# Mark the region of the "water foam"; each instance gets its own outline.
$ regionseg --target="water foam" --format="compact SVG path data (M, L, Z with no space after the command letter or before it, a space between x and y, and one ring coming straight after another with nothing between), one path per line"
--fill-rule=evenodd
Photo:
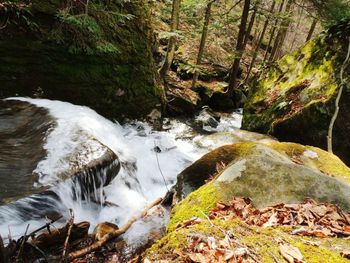
M70 208L74 209L76 223L87 219L93 226L100 222L108 221L123 225L149 202L164 195L169 188L176 182L176 175L209 150L196 147L193 138L186 138L190 129L185 123L174 120L170 121L169 130L160 132L154 131L145 122L132 122L123 126L105 119L89 108L84 106L79 106L64 102L41 99L19 98L11 98L29 102L48 109L50 114L56 119L57 125L50 133L46 140L45 148L47 152L47 157L39 163L36 169L37 173L43 175L39 180L42 185L49 185L57 179L57 175L67 168L67 156L72 154L81 141L87 139L81 134L88 134L113 151L123 164L120 172L110 185L99 191L101 198L103 194L108 202L116 205L103 207L72 198L71 187L67 184L62 184L55 190L62 200L62 206L66 211ZM6 235L10 226L13 235L23 233L26 226L12 213L10 219L0 225L0 235ZM234 115L223 118L216 129L225 131L240 128L240 114L236 113ZM133 235L139 236L136 226L133 234L132 230L128 235L128 240L134 240ZM31 222L30 231L43 224L43 222ZM165 187L162 173L167 184Z

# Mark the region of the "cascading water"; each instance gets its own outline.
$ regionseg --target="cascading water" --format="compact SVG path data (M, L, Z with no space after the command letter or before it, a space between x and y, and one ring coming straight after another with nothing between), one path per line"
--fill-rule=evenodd
M46 108L50 114L56 121L55 127L50 130L45 142L46 158L40 161L35 169L35 173L39 175L37 186L52 187L43 194L38 194L31 197L22 199L14 203L0 208L0 234L6 237L10 229L12 238L22 234L29 223L29 232L45 223L45 219L36 219L45 211L51 210L67 216L69 208L73 208L76 222L85 220L90 222L93 226L101 222L107 221L122 225L145 206L149 202L159 197L163 197L167 191L176 181L176 176L185 168L201 156L210 150L199 146L195 143L204 136L195 133L185 121L169 120L167 131L153 131L150 126L143 122L136 121L123 125L109 121L87 107L74 105L64 102L39 99L19 98L11 98L17 100L26 101L39 107ZM58 176L70 167L72 161L68 157L82 145L88 144L92 150L96 141L107 146L118 158L99 170L85 171L84 179L70 179L64 181ZM139 240L151 225L161 225L165 223L164 219L157 218L149 221L135 224L125 236L131 242ZM215 129L211 127L210 131L231 131L240 127L241 119L240 113L235 113L222 118ZM96 158L100 158L102 154L98 147L94 153ZM104 178L102 182L87 182L83 180L96 180L96 178ZM114 178L110 184L103 188L106 183L107 178ZM84 156L80 156L78 162L84 163ZM206 117L202 114L198 118L198 122ZM107 176L113 170L115 174ZM217 141L216 146L221 146ZM103 205L105 203L114 205ZM221 145L227 143L223 141Z

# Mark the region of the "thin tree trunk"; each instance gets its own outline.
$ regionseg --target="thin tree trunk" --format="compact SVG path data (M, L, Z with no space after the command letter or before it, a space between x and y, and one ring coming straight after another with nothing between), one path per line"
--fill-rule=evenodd
M274 41L273 47L271 53L269 57L269 61L271 62L275 56L279 45L279 43L281 40L281 35L282 31L281 28L283 24L283 21L281 21L281 23L276 27L278 27L278 31ZM285 0L281 3L281 8L279 14L277 15L281 15L284 6ZM288 3L291 0L287 0L287 5ZM279 21L279 18L278 19Z
M318 22L316 18L315 17L313 21L307 37L306 42L308 42L312 37L316 27L317 23Z
M230 76L228 91L227 92L229 97L232 97L237 84L237 79L239 71L240 62L245 48L244 43L245 31L248 19L250 6L250 0L245 0L241 20L238 36L236 47L236 56L234 60L233 65L231 69Z
M179 16L181 0L173 0L172 12L171 23L171 32L173 35L169 38L166 56L163 64L159 72L160 73L160 77L164 80L165 77L170 68L174 58L176 45L176 38L175 34L178 29L179 25Z
M280 53L281 49L283 46L287 33L288 28L290 23L289 20L285 20L281 22L281 23L278 34L277 33L275 44L269 60L272 61L274 61L279 53ZM293 1L291 0L289 0L287 3L285 11L288 15L289 16L290 9Z
M245 83L248 81L249 77L253 67L254 67L255 62L259 52L260 46L264 38L269 22L269 17L266 17L266 19L263 28L262 32L257 43L255 52L254 53L251 61L250 66L248 70L247 75L245 79ZM270 14L272 14L276 4L276 0L275 2L274 0L269 11Z
M257 12L257 5L256 7L255 5L254 10L250 19L247 30L246 31L244 39L244 46L245 48L247 44L249 40L249 39L253 26L254 25Z
M302 17L303 17L303 8L300 7L299 9L300 11L298 20L295 31L294 37L290 47L290 50L293 50L294 48L295 43L298 35L298 30L300 26Z
M337 119L339 113L340 107L339 105L343 90L346 84L344 78L344 72L348 65L350 57L350 38L347 40L349 41L347 55L342 65L340 73L340 79L341 81L340 86L337 97L335 103L335 111L331 119L328 131L327 142L327 144L328 152L333 153L333 143L332 145L333 137L333 133L334 125Z
M255 21L256 20L254 33L253 36L253 43L256 44L259 38L260 34L260 29L259 31L260 27L261 19L259 14L258 13L256 17Z
M269 50L274 39L275 33L278 26L279 19L276 16L276 19L272 29L272 33L271 31L270 36L269 42L267 46L264 58L264 61L266 61L268 57L269 51ZM281 13L282 12L285 1L286 0L283 0L281 4L280 5L279 10L277 14L277 16ZM272 54L272 51L271 52Z
M217 0L213 0L209 2L208 3L206 9L204 23L201 38L199 49L197 57L196 66L198 67L201 64L203 55L204 53L205 45L208 33L208 29L210 20L212 4ZM192 84L192 88L194 88L198 79L199 75L199 72L197 67L194 74Z

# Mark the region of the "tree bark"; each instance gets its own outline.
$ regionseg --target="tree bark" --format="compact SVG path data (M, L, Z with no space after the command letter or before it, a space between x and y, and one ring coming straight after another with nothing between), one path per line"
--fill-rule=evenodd
M257 11L257 6L255 6L247 28L244 39L244 46L245 48L249 40L249 38L251 34L252 29L255 22Z
M281 41L282 35L283 30L282 29L284 22L285 21L281 21L280 25L278 26L278 30L277 34L275 38L275 40L272 51L271 52L269 59L270 62L274 60L274 56L275 57L278 50L279 45ZM281 15L285 1L284 0L281 4L280 10L278 15ZM287 1L287 4L288 6L291 1L292 0Z
M286 7L285 12L288 16L287 19L283 20L281 23L278 34L277 33L275 44L273 50L273 51L270 57L270 61L274 61L279 55L280 53L286 38L288 29L290 24L289 18L290 16L290 11L293 1L294 0L289 0L287 3Z
M248 81L249 77L253 67L254 67L255 62L258 55L258 52L260 48L260 46L264 38L269 22L269 17L267 16L264 24L263 29L260 36L256 46L256 49L254 53L251 61L250 66L248 70L247 75L245 79L245 83ZM269 14L272 14L276 4L276 0L275 2L274 0L269 11Z
M200 66L204 52L206 41L208 33L208 29L210 20L212 4L217 0L210 0L212 1L208 2L205 13L205 16L203 28L201 38L199 49L197 57L196 66ZM199 75L199 73L198 68L196 68L193 78L192 84L192 88L194 88L198 79Z
M238 36L236 47L236 53L237 53L232 66L230 74L229 85L227 93L228 97L232 97L237 84L237 79L239 71L239 68L242 56L244 52L245 47L244 44L245 31L248 19L250 6L250 0L245 0L241 20Z
M316 18L315 17L313 21L307 37L306 41L307 43L310 39L311 40L312 37L317 25L317 21L318 22Z
M295 31L294 37L290 47L290 50L293 50L294 48L295 43L297 39L297 37L299 34L298 35L298 30L300 26L303 15L303 8L299 7L299 15L298 20Z
M176 45L176 38L175 34L178 29L179 25L179 14L180 10L181 0L173 0L172 12L171 23L171 32L173 35L169 38L166 56L163 64L159 72L160 73L160 77L164 80L165 77L170 68L174 58Z
M268 57L269 51L269 50L274 39L276 28L277 30L279 20L278 17L278 15L282 12L285 1L286 0L283 0L280 5L279 10L276 16L276 19L271 31L270 36L269 42L267 46L264 58L264 61L266 61ZM272 54L272 51L271 52Z

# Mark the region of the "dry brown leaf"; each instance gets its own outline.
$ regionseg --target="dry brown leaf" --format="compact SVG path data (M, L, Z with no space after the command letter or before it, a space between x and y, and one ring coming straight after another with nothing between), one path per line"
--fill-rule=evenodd
M267 222L263 224L263 227L269 227L277 225L278 222L277 213L273 213L271 217L269 218Z
M302 263L306 262L303 257L299 249L289 244L280 244L279 248L280 250L281 255L290 263Z
M189 253L189 257L193 262L200 263L206 263L208 262L206 258L203 254L199 253L191 253L190 255Z

